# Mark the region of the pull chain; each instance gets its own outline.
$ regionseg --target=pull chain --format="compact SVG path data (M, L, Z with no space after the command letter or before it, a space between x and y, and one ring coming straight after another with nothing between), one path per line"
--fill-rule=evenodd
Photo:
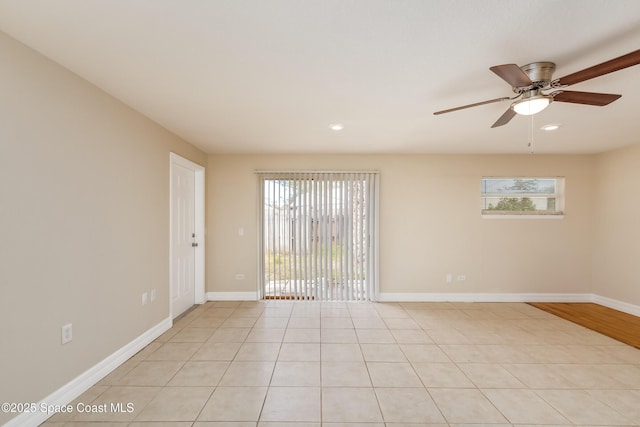
M530 125L528 139L528 145L531 154L534 154L533 139L534 115L530 115Z

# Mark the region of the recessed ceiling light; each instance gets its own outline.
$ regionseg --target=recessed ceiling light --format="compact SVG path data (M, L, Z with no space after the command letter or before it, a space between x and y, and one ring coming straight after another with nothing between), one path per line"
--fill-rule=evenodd
M552 131L557 130L560 126L560 124L548 124L543 126L539 129L546 131Z
M340 131L344 129L344 125L340 123L329 124L329 128L334 131Z

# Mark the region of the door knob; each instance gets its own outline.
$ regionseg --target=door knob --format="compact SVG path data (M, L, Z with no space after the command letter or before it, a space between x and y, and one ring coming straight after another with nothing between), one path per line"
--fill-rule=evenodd
M198 245L198 243L192 243L192 247L197 247Z

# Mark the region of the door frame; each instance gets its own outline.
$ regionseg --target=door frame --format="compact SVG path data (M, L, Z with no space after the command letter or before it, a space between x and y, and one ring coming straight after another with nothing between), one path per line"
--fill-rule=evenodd
M197 247L195 248L194 261L194 304L202 304L206 301L205 294L205 240L206 235L205 220L205 168L173 152L170 152L169 171L169 187L170 191L169 204L169 234L170 238L169 253L169 310L170 318L173 319L173 261L173 240L172 229L173 219L173 183L174 165L178 165L191 170L194 174L194 181L195 185L194 190L194 223Z

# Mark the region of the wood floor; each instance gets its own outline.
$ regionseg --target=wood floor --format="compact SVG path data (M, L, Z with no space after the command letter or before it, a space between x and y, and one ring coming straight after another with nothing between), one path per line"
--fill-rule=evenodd
M640 317L625 313L596 304L592 303L529 303L530 305L585 327L603 334L617 340L640 349Z

